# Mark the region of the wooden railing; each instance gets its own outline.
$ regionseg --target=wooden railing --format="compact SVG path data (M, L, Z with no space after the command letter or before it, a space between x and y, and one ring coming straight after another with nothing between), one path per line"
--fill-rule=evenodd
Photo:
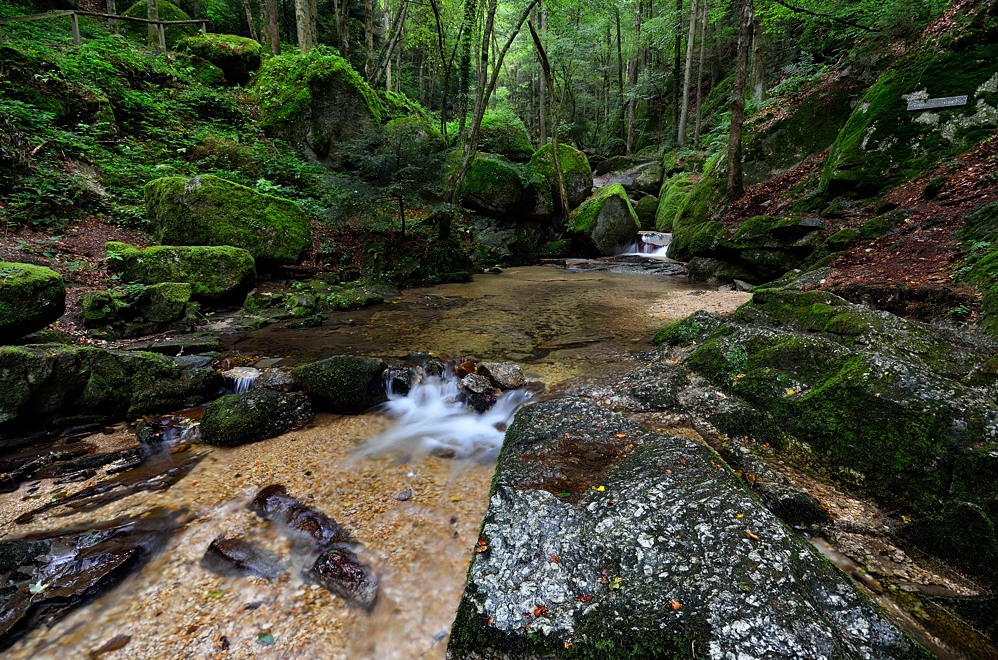
M78 46L82 43L79 26L79 16L84 16L109 19L113 21L122 20L157 25L158 43L160 50L166 50L165 27L169 25L182 25L195 24L200 25L203 33L207 33L207 19L194 19L170 21L131 17L119 15L77 10L66 10L23 16L0 18L0 26L13 23L69 17L71 17L73 43ZM2 33L0 33L0 42L2 42Z

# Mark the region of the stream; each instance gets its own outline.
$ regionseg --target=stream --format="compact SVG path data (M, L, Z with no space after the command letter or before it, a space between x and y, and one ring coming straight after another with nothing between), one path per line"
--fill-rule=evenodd
M151 558L112 590L49 624L42 623L4 652L11 658L102 657L110 658L207 657L442 658L484 510L502 428L528 394L521 392L481 418L449 407L447 382L429 382L406 399L397 396L382 410L351 416L319 414L307 427L273 439L229 449L176 443L131 472L146 471L145 487L126 489L91 506L38 507L100 482L101 474L68 486L46 478L0 498L0 539L26 538L60 529L87 529L96 522L124 521L169 529ZM579 383L610 382L641 364L636 354L649 349L654 331L699 309L725 314L747 299L749 294L708 291L652 268L615 264L569 264L569 268L527 267L476 276L471 283L407 290L388 302L368 309L333 314L318 328L291 330L276 326L223 337L229 355L259 366L290 366L338 354L401 357L431 354L520 363L542 397L567 391ZM261 487L283 483L290 495L336 519L356 537L360 557L380 578L379 598L371 611L348 607L328 590L302 580L301 570L309 558L246 506ZM219 535L247 538L284 563L279 577L221 577L199 566L206 547ZM432 435L437 444L473 443L472 451L450 453L470 458L440 458L424 440ZM105 430L94 443L134 443L134 429L124 424ZM173 477L157 483L156 471Z

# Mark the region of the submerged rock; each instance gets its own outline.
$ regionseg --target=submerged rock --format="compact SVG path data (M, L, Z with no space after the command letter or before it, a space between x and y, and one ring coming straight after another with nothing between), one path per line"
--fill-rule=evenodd
M854 657L907 658L927 656L817 553L756 501L708 448L692 439L645 433L636 424L587 402L564 398L523 408L508 431L466 588L451 633L449 651L454 657L483 656L547 657L599 654L609 657L677 657L692 653L699 657ZM582 457L601 465L603 470L579 469Z
M299 393L288 393L262 388L246 392L224 396L214 401L206 407L200 423L201 441L206 444L222 446L234 446L274 437L305 425L313 416L311 402Z
M387 366L378 360L357 356L340 355L300 366L292 370L291 374L295 381L311 398L318 408L336 413L360 412L382 403L387 399L382 376Z
M256 576L271 580L284 573L286 569L278 560L267 553L255 547L251 542L238 538L228 538L223 535L214 539L207 549L201 560L201 566L210 571L225 576Z
M305 574L307 578L315 581L349 603L370 610L374 605L377 599L379 582L376 576L372 575L368 567L360 563L356 555L346 547L336 546L324 551Z
M335 543L351 541L351 534L334 519L288 495L284 485L273 484L262 489L250 503L250 509L267 520L284 525L291 536L297 540L307 542L319 548L323 548Z

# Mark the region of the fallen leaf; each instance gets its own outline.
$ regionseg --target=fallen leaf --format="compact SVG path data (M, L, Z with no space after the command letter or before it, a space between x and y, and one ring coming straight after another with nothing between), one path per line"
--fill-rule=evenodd
M210 599L214 599L218 598L223 595L224 591L220 590L216 590L218 591L213 591L206 594L204 598Z
M752 532L753 531L746 530L746 536L751 539L756 541L760 541L762 539L757 535Z
M671 600L670 601L670 605L673 610L679 610L681 607L681 603L673 599Z
M275 643L275 639L273 635L269 633L258 633L258 641L263 644L269 646L273 646Z
M618 433L616 434L615 434L617 438L622 439L627 437L627 434L623 433Z

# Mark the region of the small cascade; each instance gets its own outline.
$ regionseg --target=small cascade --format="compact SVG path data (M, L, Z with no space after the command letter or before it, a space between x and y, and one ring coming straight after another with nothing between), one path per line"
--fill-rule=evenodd
M231 383L230 388L233 393L241 393L249 391L262 372L254 367L235 367L221 373L222 376L227 379L227 384Z
M628 245L624 246L618 254L620 256L650 256L663 257L667 256L668 248L672 237L671 233L667 233L646 231L641 231L638 235L637 239Z
M382 410L396 421L391 428L370 440L362 451L362 455L393 453L408 457L430 455L481 460L493 460L500 449L506 428L518 408L532 396L531 392L522 389L506 391L499 395L496 404L483 413L478 413L466 404L457 378L450 369L441 376L428 375L419 370L407 394L400 394L389 389L389 399Z

